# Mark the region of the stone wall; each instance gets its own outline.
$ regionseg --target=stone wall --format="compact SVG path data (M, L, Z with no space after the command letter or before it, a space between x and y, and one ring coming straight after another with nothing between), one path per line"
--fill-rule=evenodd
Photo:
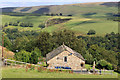
M69 52L67 51L63 51L63 52L59 54L50 60L46 62L48 63L46 64L49 64L48 68L51 69L55 69L55 66L60 66L67 67L71 67L73 71L74 70L80 70L84 68L85 63L86 62L81 59L75 56ZM67 59L67 62L64 62L64 58L66 55ZM83 64L82 68L81 65L81 64ZM70 54L71 54L71 55L70 56Z

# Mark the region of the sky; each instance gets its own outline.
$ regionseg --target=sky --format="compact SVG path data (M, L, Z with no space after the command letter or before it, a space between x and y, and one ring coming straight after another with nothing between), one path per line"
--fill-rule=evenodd
M118 0L4 0L0 1L0 7L25 7L34 6L47 5L60 5L67 4L80 3L93 2L109 2L113 1L111 2L116 1L120 1Z

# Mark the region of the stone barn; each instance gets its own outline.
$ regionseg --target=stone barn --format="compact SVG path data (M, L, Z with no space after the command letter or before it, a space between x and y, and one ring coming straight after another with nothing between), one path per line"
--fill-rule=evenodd
M85 60L80 53L79 53L75 51L63 44L63 45L60 46L51 52L46 55L46 56L48 67L46 68L51 69L67 69L78 70L85 69Z

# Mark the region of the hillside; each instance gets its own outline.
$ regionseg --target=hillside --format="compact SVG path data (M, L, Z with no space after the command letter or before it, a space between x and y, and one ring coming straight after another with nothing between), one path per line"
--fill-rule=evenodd
M50 32L59 31L65 29L73 30L74 31L78 34L81 34L86 35L89 30L92 29L96 31L97 35L104 35L107 33L115 32L116 34L118 31L118 26L117 21L109 20L109 19L112 15L118 13L117 2L98 2L96 3L84 3L74 4L58 5L42 6L24 7L12 8L14 7L8 8L3 8L3 12L20 12L19 14L24 14L24 16L8 15L2 15L2 20L3 20L2 24L5 25L5 23L9 24L10 22L12 23L16 23L17 21L21 22L16 26L10 25L7 27L5 28L17 28L21 31L29 31L34 30L39 32L40 31L45 31ZM33 24L33 27L21 27L20 24L22 23L29 23ZM59 20L69 19L70 17L71 18L69 21L61 22ZM61 13L64 15L62 16L57 15L51 16L52 13L53 14L59 14ZM39 14L44 14L49 13L50 15L33 15L38 13ZM47 20L48 21L47 23L48 27L44 27L44 26ZM32 16L27 14L27 13L31 14L32 12ZM67 16L70 15L72 16ZM54 21L56 20L57 22ZM42 29L40 28L43 27ZM17 13L13 13L15 14ZM51 20L52 19L54 20Z
M4 58L8 59L6 58L11 59L14 57L14 53L13 52L8 50L7 48L3 47L3 52L4 50L3 54L4 52L3 57L4 55ZM2 54L2 46L0 46L0 54Z
M69 14L76 15L88 13L94 12L95 13L117 13L117 4L118 6L117 2L100 2L96 3L83 3L75 4L61 5L56 5L44 6L40 6L26 7L17 7L13 8L13 7L6 8L2 8L3 12L13 12L28 13L40 13L38 14L53 13L55 14L60 13L67 14L67 15Z

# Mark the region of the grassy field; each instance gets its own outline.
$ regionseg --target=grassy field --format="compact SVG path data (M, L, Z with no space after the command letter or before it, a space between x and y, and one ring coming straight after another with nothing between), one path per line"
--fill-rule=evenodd
M19 7L14 9L13 11L15 12L30 13L60 13L60 12L67 15L70 14L76 15L79 16L80 14L91 13L91 12L98 13L117 13L118 10L117 7L113 7L112 5L112 7L108 7L105 5L100 5L104 3L105 2L100 2L96 3L84 3L72 4L60 5L46 6L33 6L28 9L24 9L29 7ZM110 3L109 5L111 6Z
M36 70L28 70L28 72L25 71L25 69L19 69L7 67L3 67L5 68L2 68L2 77L5 78L116 78L119 76L112 74L114 75L106 75L108 74L104 75L98 75L96 74L97 75L88 74L84 74L72 73L58 72L44 72L46 71L39 72Z
M82 16L83 17L71 16L73 17L61 16L56 16L52 17L54 19L55 18L63 18L61 19L67 18L71 18L73 19L64 23L57 24L55 25L49 26L43 29L39 28L38 25L42 23L46 23L44 22L49 19L52 16L24 16L18 17L14 16L2 15L3 19L3 24L11 22L17 22L15 21L25 22L29 22L34 24L34 27L30 28L32 27L25 27L25 28L18 26L9 26L6 28L17 28L22 31L25 30L23 31L29 30L44 31L50 32L59 31L65 29L73 30L74 31L79 34L87 34L87 32L91 29L95 30L98 36L99 35L106 35L104 34L113 32L117 33L118 31L118 22L107 20L105 19L107 18L93 18L95 17L90 18L86 18Z
M113 32L117 33L118 31L118 22L113 21L109 20L107 20L107 17L111 15L108 14L113 14L118 13L118 11L117 7L111 6L107 7L106 5L100 5L104 3L105 2L100 2L96 3L91 3L73 4L64 5L44 6L34 6L27 9L27 7L19 7L14 9L14 12L31 13L41 13L41 11L43 11L42 13L51 13L56 14L63 13L63 15L68 15L70 14L74 16L51 16L28 16L30 15L22 16L16 16L2 15L2 24L19 21L22 22L29 22L34 24L34 27L30 28L30 27L25 28L18 26L9 26L6 28L17 28L22 31L25 30L30 30L45 31L50 32L59 31L65 29L73 30L74 31L78 34L81 34L86 35L89 30L91 29L95 30L97 34L95 35L106 35L104 34ZM63 18L61 19L68 18L72 18L72 20L68 21L67 22L54 25L46 27L47 28L42 29L38 27L39 24L44 23L51 18L51 19L58 18ZM48 11L49 12L44 12L44 11ZM46 10L42 10L43 9L44 9Z

